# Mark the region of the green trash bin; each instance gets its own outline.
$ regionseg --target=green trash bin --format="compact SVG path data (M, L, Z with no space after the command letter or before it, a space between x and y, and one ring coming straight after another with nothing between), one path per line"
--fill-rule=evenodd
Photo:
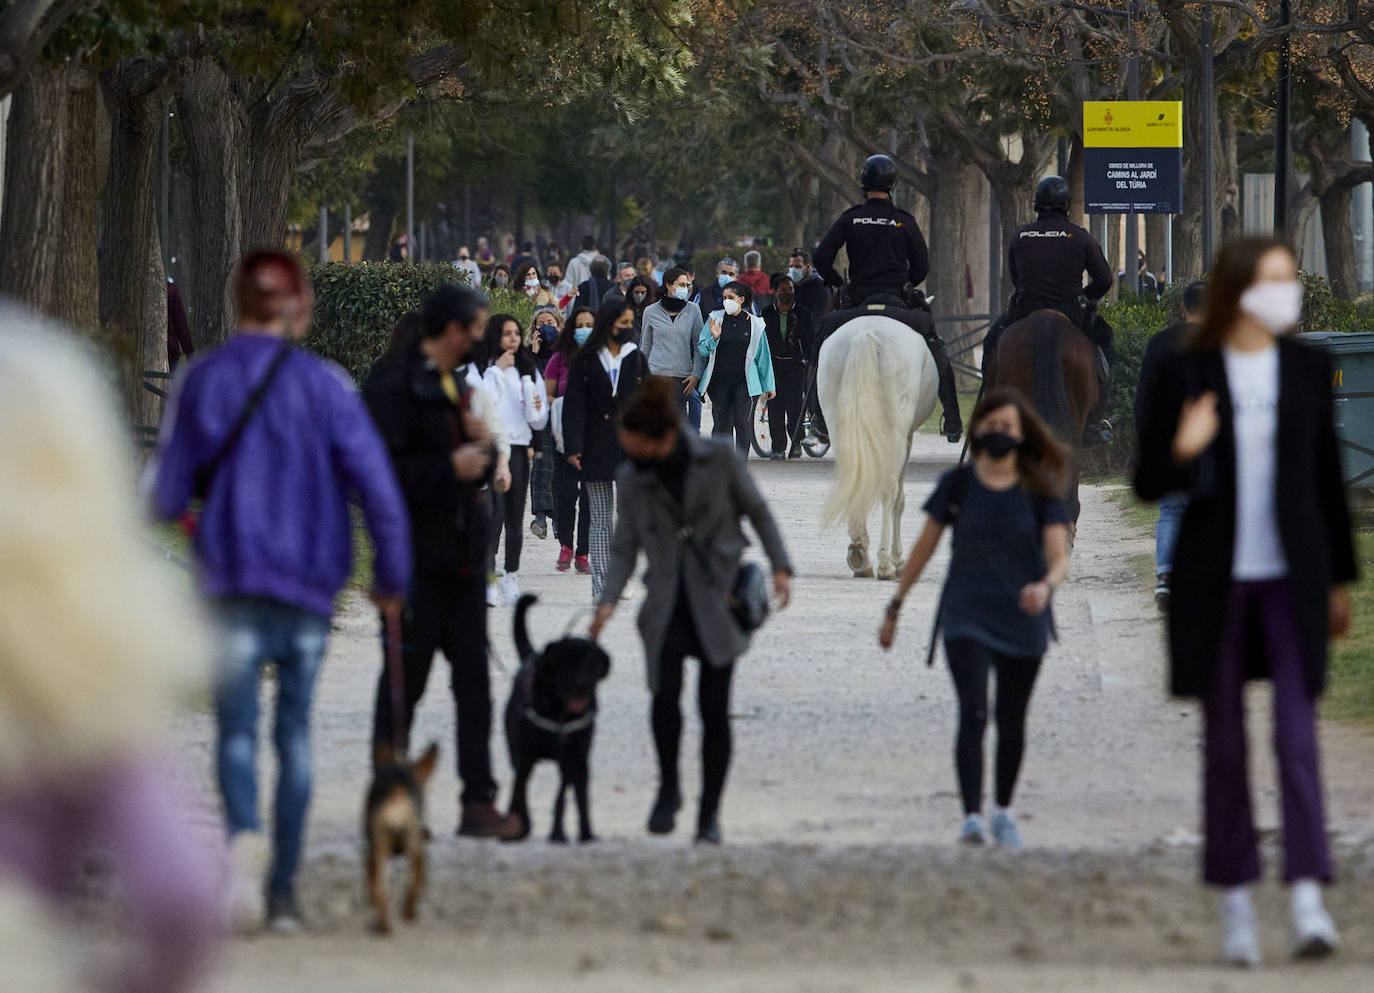
M1333 367L1334 423L1341 444L1344 476L1347 487L1374 487L1374 332L1302 334L1301 339L1322 348L1330 354Z

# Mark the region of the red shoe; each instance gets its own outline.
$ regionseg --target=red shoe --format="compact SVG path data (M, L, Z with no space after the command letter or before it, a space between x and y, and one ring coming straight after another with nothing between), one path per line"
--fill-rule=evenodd
M556 567L558 571L568 571L573 561L573 550L570 546L562 545Z
M591 570L589 562L588 555L576 556L575 563L576 571L580 574L590 574Z

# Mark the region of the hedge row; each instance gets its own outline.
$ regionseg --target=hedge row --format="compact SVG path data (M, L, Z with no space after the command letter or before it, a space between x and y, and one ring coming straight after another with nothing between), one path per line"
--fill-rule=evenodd
M402 315L419 307L425 295L439 286L465 282L465 274L447 262L373 262L349 264L332 262L314 265L308 273L316 296L314 322L307 336L307 346L345 368L360 383L376 358L384 352L393 328ZM487 291L493 313L511 313L527 326L533 315L533 303L522 293L503 289Z

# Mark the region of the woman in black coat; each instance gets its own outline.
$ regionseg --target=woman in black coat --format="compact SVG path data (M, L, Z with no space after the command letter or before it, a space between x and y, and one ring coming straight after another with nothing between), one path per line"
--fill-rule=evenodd
M564 445L568 463L580 473L590 504L590 551L594 603L600 600L609 568L614 512L614 477L624 457L617 435L617 418L622 400L628 400L648 373L647 363L635 343L635 310L621 297L606 302L600 309L591 335L572 360L563 412Z
M1172 693L1201 699L1204 717L1205 882L1223 887L1224 956L1236 965L1258 964L1259 938L1247 886L1259 877L1259 860L1247 778L1243 691L1246 680L1267 677L1274 682L1275 740L1282 794L1285 879L1291 885L1296 954L1321 956L1336 948L1336 928L1322 906L1320 885L1331 880L1317 758L1315 701L1326 684L1328 637L1345 634L1351 618L1346 584L1356 579L1356 565L1333 420L1330 364L1324 354L1287 336L1301 314L1302 290L1291 251L1271 238L1244 238L1224 246L1213 269L1205 322L1183 350L1165 361L1142 433L1135 485L1140 497L1152 501L1172 492L1187 492L1188 500L1175 555L1169 625Z

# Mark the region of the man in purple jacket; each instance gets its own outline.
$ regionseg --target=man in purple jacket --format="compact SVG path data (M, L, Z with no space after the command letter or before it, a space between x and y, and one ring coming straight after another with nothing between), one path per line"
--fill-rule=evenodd
M376 547L374 598L385 611L399 612L411 572L408 514L385 448L354 386L343 371L296 347L310 320L312 293L296 261L279 252L256 252L243 259L238 276L239 327L223 346L186 364L173 389L157 453L149 468L154 511L164 520L183 516L196 496L204 503L193 541L202 590L215 607L224 629L224 652L216 683L217 765L231 848L228 921L237 931L259 928L267 911L272 930L291 934L301 928L293 887L312 782L309 718L314 682L325 652L335 596L350 574L352 543L348 498L356 494ZM278 688L275 740L280 766L276 795L272 869L265 894L261 877L266 847L260 834L255 763L259 668L268 659L276 661Z

